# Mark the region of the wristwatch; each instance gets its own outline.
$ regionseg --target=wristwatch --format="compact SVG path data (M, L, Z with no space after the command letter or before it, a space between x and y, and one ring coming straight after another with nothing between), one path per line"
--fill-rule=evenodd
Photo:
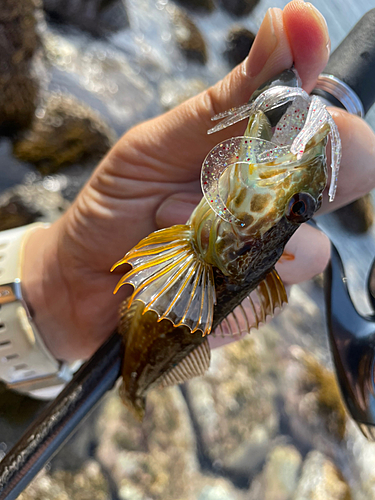
M47 399L55 397L70 379L80 363L69 365L54 358L45 345L33 321L29 310L22 294L21 280L22 280L21 267L24 245L29 234L36 229L42 227L48 227L48 224L36 223L30 225L0 232L0 379L11 389L39 398Z

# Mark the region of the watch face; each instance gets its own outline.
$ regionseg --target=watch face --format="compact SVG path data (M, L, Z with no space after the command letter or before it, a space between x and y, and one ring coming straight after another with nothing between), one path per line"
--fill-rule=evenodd
M18 299L17 298L11 285L0 285L0 304L4 304L12 302L13 302Z

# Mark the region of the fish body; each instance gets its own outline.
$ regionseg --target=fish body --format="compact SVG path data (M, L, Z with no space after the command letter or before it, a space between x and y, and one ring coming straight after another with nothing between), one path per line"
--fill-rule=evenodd
M124 337L125 351L121 397L140 419L144 415L146 392L156 385L169 386L204 373L209 367L210 351L206 335L212 332L237 335L256 327L288 300L282 282L274 268L288 241L300 224L311 218L320 205L327 180L325 152L327 135L337 133L324 106L298 88L270 85L262 92L257 92L247 105L219 116L230 124L236 122L239 114L250 118L243 136L232 138L217 145L207 156L202 165L202 188L204 196L185 225L179 225L157 231L145 238L113 267L127 263L133 267L119 282L115 291L125 283L134 285L134 294L121 306L119 331ZM332 140L335 164L333 177L336 181L340 151L337 135Z

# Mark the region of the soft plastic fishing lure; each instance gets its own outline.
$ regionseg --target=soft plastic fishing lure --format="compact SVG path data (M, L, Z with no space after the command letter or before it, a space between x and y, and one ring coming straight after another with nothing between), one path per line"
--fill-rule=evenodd
M300 224L311 218L320 206L327 181L325 154L327 135L331 138L332 173L329 194L331 201L335 195L341 152L339 135L334 121L319 98L309 96L299 87L296 74L291 71L285 73L290 85L275 85L271 82L245 105L212 118L223 120L208 133L221 130L245 118L250 118L244 135L223 141L212 149L203 162L201 179L204 196L186 224L157 231L144 239L112 267L128 263L133 267L118 283L115 292L126 283L134 286L133 295L122 305L120 326L125 342L122 396L139 417L143 416L146 392L156 384L171 385L204 373L210 363L210 350L205 336L212 331L222 334L239 335L262 322L288 299L283 285L274 268L288 240Z

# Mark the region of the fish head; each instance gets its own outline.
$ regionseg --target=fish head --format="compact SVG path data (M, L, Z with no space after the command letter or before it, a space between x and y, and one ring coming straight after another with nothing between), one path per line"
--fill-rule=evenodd
M202 187L206 201L223 222L217 226L217 237L213 252L215 261L223 272L231 266L231 262L241 256L250 248L267 259L267 254L277 247L274 253L280 252L299 225L309 220L321 206L324 190L327 184L326 146L328 135L331 139L332 153L330 199L334 197L341 151L341 145L335 124L319 98L309 96L301 89L292 89L293 98L288 101L290 88L277 91L283 98L276 104L262 94L257 98L271 108L273 118L268 118L268 111L253 108L249 118L249 123L243 136L231 138L218 144L206 157L202 170ZM282 109L282 113L275 113L278 103ZM271 95L276 96L274 89L270 89ZM268 242L269 251L263 246ZM270 232L273 238L267 238ZM272 121L276 115L277 121Z
M243 136L231 138L215 146L207 156L203 164L201 177L203 193L208 203L215 213L228 222L246 228L255 234L263 234L282 217L290 203L290 212L291 218L296 213L295 222L304 217L307 221L320 206L322 192L327 184L326 153L327 135L331 137L333 175L331 179L330 200L334 198L341 152L341 145L336 125L320 99L316 96L310 97L301 88L274 87L260 94L251 104L245 105L245 112L230 111L235 115L226 118L223 122L235 123L238 115L249 116L249 123ZM294 197L300 193L306 193L293 206ZM296 212L297 207L300 217Z
M226 201L222 210L231 214L228 222L234 226L234 230L239 234L243 233L247 239L261 237L284 217L294 224L298 225L310 219L321 206L323 195L327 182L327 170L325 152L325 139L306 149L302 158L298 160L289 152L281 155L269 162L238 162L220 178L219 187L220 199ZM248 138L244 140L252 147L268 148L265 151L274 151L272 143L262 140Z

